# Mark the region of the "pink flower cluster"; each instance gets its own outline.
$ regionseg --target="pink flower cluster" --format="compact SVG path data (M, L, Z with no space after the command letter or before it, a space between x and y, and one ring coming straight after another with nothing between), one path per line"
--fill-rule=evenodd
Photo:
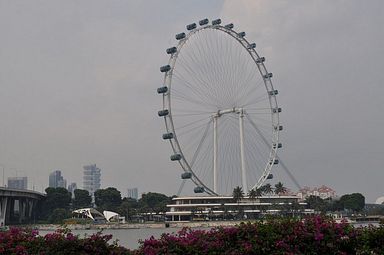
M129 250L116 244L109 244L108 242L113 237L110 235L102 235L100 232L86 238L81 238L73 234L67 230L59 230L56 232L43 236L39 236L36 230L17 228L11 228L9 231L0 232L0 254L9 255L7 254L18 255L30 255L35 254L44 255L48 255L63 254L61 255L93 254L97 255L112 254L116 255L131 254Z
M243 223L235 227L219 227L206 231L186 228L175 234L163 234L159 239L151 238L142 242L138 250L134 251L134 254L146 254L150 255L161 254L296 254L384 254L384 226L364 228L355 228L351 225L346 223L337 223L332 219L319 216L302 219L289 219L285 218L273 219L251 223Z
M151 237L144 241L140 241L140 248L132 251L120 246L116 243L110 244L111 236L98 233L86 238L81 238L64 229L44 236L39 236L35 230L13 228L8 231L0 232L0 254L25 255L33 254L48 255L68 255L89 254L102 255L106 254L125 255L191 254L279 254L283 255L312 254L337 254L341 255L354 254L384 254L384 225L361 228L355 228L351 225L346 223L338 223L327 217L316 216L303 219L284 218L261 221L250 223L243 223L234 227L217 227L210 230L193 230L189 228L184 228L175 234L164 234L158 239Z

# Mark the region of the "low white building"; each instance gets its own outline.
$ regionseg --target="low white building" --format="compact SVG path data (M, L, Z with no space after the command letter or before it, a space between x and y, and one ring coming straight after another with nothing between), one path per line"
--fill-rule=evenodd
M75 210L72 212L73 218L92 219L91 220L96 223L104 223L107 221L104 215L95 209L93 208L83 208Z
M177 197L172 199L172 203L166 206L170 209L166 213L166 217L168 221L186 221L209 220L229 220L243 218L257 218L269 214L296 214L313 213L313 210L304 209L307 203L299 202L299 196L291 196L286 195L282 196L263 196L252 199L248 197L245 197L238 202L234 201L233 197L213 196L205 196Z
M125 223L125 217L123 216L121 216L117 213L110 211L103 211L103 214L107 221L107 222L124 223Z

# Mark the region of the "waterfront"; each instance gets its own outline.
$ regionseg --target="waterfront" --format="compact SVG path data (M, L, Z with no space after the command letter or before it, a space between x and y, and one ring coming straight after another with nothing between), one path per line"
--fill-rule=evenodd
M116 224L82 225L67 225L66 227L74 234L82 237L91 235L100 231L104 234L110 234L113 236L112 241L117 240L120 245L130 249L136 249L139 245L139 240L145 240L153 236L158 239L162 233L176 233L184 227L189 227L195 229L205 229L207 230L219 226L233 226L238 224L242 221L209 221L207 222L177 222L169 223L170 227L166 228L164 223L122 224L114 225ZM49 224L51 225L36 225L31 227L37 229L38 229L40 235L44 236L46 234L54 232L57 229L63 228L63 226Z
M134 249L138 248L140 239L142 240L149 239L152 235L156 238L160 237L162 233L174 233L178 232L181 228L168 228L162 227L164 228L146 228L132 229L134 228L128 229L129 228L123 229L106 229L102 230L102 234L110 234L113 236L112 241L117 240L120 245L130 249ZM85 235L89 236L101 230L99 229L75 229L71 231L72 233L84 237ZM43 235L54 232L53 230L39 230L39 235Z
M81 237L89 236L100 231L104 234L111 234L113 237L111 241L118 240L119 245L123 246L130 249L137 249L139 245L139 240L144 240L148 239L152 236L158 238L164 233L176 233L184 227L190 226L194 229L201 229L208 230L215 226L223 225L230 226L240 223L241 222L212 222L209 225L207 221L205 224L199 223L187 223L175 225L172 227L166 228L161 224L137 224L141 227L129 228L104 228L82 229L71 229L72 233ZM360 223L352 223L353 226L357 228L360 227L366 227L370 225L379 226L379 223L373 222L374 223L362 222ZM45 229L39 229L39 234L43 236L46 234L54 232L54 228L47 228Z

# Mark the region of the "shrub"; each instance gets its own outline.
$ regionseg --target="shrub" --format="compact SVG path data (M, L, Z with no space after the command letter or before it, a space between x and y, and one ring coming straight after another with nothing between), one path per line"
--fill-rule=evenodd
M242 223L234 227L216 227L209 230L195 230L188 228L184 228L175 234L162 234L160 238L151 237L146 240L140 242L140 247L136 250L132 251L120 246L116 242L109 244L112 236L99 233L83 238L73 234L66 228L44 236L39 236L37 230L13 228L8 231L0 232L0 254L6 255L10 254L25 255L31 254L50 255L107 254L124 255L187 254L272 254L276 255L301 254L325 254L329 255L336 254L358 254L362 255L369 254L384 254L384 225L355 228L346 222L338 223L329 218L317 216L307 218L302 220L289 218L273 219L251 223Z
M139 248L134 254L254 254L356 254L383 254L384 250L384 230L383 226L366 228L355 228L351 225L347 223L337 223L333 220L325 217L315 216L303 220L295 219L271 219L265 222L261 221L253 223L243 223L234 227L220 227L214 228L208 231L200 230L194 230L187 228L183 229L176 234L163 234L159 239L151 238L142 242Z
M8 231L0 232L0 254L8 255L12 254L23 255L33 254L48 255L70 255L93 254L98 255L111 254L118 255L133 254L127 249L120 246L116 243L110 244L107 242L113 237L110 235L102 235L101 233L97 233L85 238L79 238L79 236L73 234L67 230L59 230L51 234L47 234L44 236L39 236L36 230L16 228L12 228Z

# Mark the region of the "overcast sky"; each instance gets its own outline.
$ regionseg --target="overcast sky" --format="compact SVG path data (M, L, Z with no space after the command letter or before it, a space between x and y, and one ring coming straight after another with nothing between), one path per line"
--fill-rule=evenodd
M29 188L41 191L48 185L48 174L58 168L69 182L75 182L82 188L82 166L93 162L102 169L102 187L115 186L125 197L127 188L138 187L140 192L156 191L171 195L176 193L180 184L180 170L178 164L169 161L170 145L160 138L164 130L163 121L155 114L162 106L162 99L155 93L163 78L158 68L169 61L164 49L176 44L174 35L185 30L185 25L203 18L221 18L224 23L233 22L238 30L247 31L247 39L257 43L257 51L266 58L266 66L273 74L274 85L279 91L278 101L283 109L281 119L284 129L281 139L285 147L279 155L302 186L326 185L335 189L339 195L360 191L371 202L384 194L384 136L383 132L384 122L384 1L361 1L204 1L26 1L0 0L0 167L5 167L5 176L29 176ZM280 167L273 170L289 187L296 188Z

